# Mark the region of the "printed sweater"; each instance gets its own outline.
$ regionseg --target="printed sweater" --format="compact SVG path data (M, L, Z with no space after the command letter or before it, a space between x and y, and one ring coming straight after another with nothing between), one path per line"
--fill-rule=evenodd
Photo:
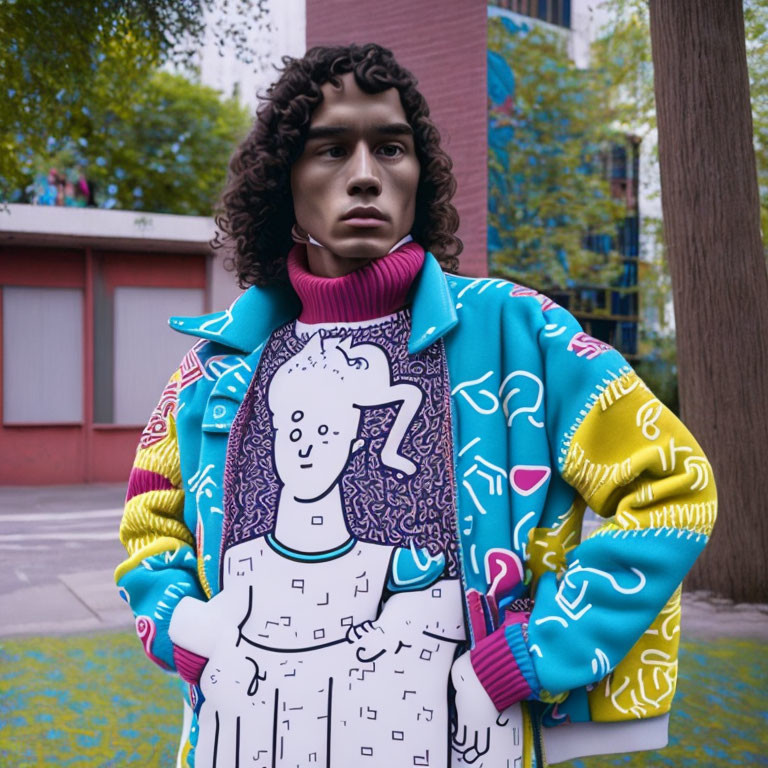
M679 584L705 543L714 521L716 500L711 470L698 445L678 420L656 400L617 352L583 333L569 313L533 291L498 280L445 276L429 253L410 293L409 355L443 345L449 383L453 460L450 464L457 536L456 562L463 589L474 670L499 710L525 698L545 702L530 709L531 722L566 735L577 723L651 720L667 712L675 689L679 615ZM141 440L121 532L130 556L117 571L118 583L137 615L137 627L149 655L168 668L175 663L167 628L175 608L185 595L203 600L220 593L226 498L227 439L271 331L296 317L298 305L292 289L250 289L226 313L172 320L174 328L201 338L172 378ZM581 519L587 504L607 520L592 536L581 542Z

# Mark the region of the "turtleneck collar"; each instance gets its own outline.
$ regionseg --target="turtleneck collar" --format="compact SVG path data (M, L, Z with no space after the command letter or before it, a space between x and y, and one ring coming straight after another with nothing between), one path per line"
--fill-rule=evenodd
M387 255L374 260L357 270L338 278L327 278L314 275L309 271L305 245L298 244L291 249L287 262L289 279L302 304L302 310L298 320L305 323L338 322L351 322L375 319L393 313L403 307L412 282L422 267L425 255L424 248L413 242L408 242Z

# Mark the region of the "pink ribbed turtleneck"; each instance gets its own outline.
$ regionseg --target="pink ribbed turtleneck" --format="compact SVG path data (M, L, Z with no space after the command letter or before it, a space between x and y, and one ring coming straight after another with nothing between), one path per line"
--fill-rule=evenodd
M368 320L391 314L404 306L411 283L423 265L425 253L422 247L413 242L409 242L387 255L372 261L359 269L341 277L327 278L312 274L308 269L306 246L298 244L291 249L287 262L289 279L303 305L299 320L306 323L335 322L350 322Z

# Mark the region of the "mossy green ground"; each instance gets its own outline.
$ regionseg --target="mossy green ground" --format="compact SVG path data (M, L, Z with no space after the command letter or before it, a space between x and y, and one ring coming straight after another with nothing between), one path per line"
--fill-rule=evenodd
M134 634L122 632L96 635L7 640L0 643L0 766L23 768L50 765L84 768L133 766L171 768L174 764L181 713L178 681L147 663ZM682 647L680 680L671 725L671 744L665 751L573 761L569 768L700 766L723 765L768 766L768 665L764 643L725 639L709 642L688 642Z

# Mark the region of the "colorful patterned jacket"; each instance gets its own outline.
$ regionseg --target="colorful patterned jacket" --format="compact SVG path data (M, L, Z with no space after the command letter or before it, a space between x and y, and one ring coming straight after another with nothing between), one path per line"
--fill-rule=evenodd
M532 700L525 709L529 737L524 763L531 765L542 746L550 763L585 754L663 747L677 675L681 581L705 545L716 516L716 496L711 467L691 434L653 395L616 350L586 334L568 312L532 290L494 279L472 279L444 274L430 253L412 289L411 353L435 343L444 343L451 388L460 553L469 627L483 673L481 679L500 710L511 701L507 686L521 679ZM271 331L298 315L299 305L291 287L250 288L228 310L196 318L171 318L172 328L199 339L172 376L142 436L131 476L120 536L130 555L115 571L121 593L131 605L146 653L163 668L175 668L167 626L181 597L209 598L219 591L224 473L228 434ZM499 565L511 551L526 565L526 582L505 594ZM504 621L505 609L525 606L527 596L535 599L529 622ZM605 520L590 536L582 538L582 521L587 505Z

